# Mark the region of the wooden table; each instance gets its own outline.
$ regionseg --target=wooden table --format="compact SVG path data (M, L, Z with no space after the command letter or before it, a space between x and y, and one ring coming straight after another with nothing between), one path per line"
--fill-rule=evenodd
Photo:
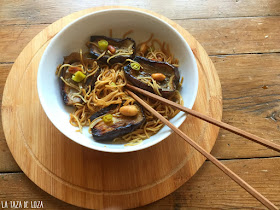
M232 0L179 0L175 1L161 0L123 1L111 0L106 1L106 5L121 5L134 6L155 11L173 20L185 28L199 41L209 54L217 69L222 86L223 94L223 121L280 144L280 17L280 0L256 0L252 1ZM27 0L18 1L14 0L0 0L0 55L0 85L1 101L6 78L13 63L26 44L39 32L57 19L76 11L96 6L104 6L103 1L94 1L40 0L35 1ZM280 208L280 154L222 129L211 153L220 160ZM261 204L209 162L207 160L194 177L170 195L154 203L139 209L223 208L264 208ZM2 127L0 133L0 201L43 201L44 208L49 209L78 209L47 194L30 181L21 171L15 162L7 146Z

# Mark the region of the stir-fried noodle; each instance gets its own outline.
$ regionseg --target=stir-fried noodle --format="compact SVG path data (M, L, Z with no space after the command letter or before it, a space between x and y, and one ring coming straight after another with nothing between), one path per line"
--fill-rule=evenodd
M93 61L87 58L87 53L82 54L81 50L79 54L80 58L80 62L68 63L58 66L56 73L66 85L71 87L76 91L72 95L73 98L79 98L78 102L74 103L75 111L70 114L70 121L71 125L78 127L78 131L82 132L82 126L89 126L89 133L94 125L89 119L91 115L99 110L112 104L120 105L115 110L114 114L119 115L118 111L121 105L130 105L135 103L134 99L127 94L124 87L127 82L123 68L129 62L134 62L128 59L125 63L118 63L111 65L99 64L98 59ZM148 40L137 45L136 50L137 55L153 60L167 62L175 66L178 66L178 60L174 58L173 54L170 52L168 44L155 39L152 34ZM130 142L130 145L137 144L155 134L164 126L163 123L146 110L144 110L146 120L141 127L132 132L113 140L115 141ZM148 103L153 108L166 118L169 119L173 118L179 111L169 106L163 104L158 101L153 100L147 97L142 96L142 99ZM61 76L61 71L71 67L79 67L86 77L79 85L75 85L69 82ZM150 77L139 78L153 88L156 94L160 94L158 88L160 87L158 83ZM100 69L100 73L96 80L94 88L92 90L90 85L86 85L86 82ZM173 94L169 99L183 105L183 101L178 90ZM121 50L110 57L107 61L109 64L111 58L121 54L130 53ZM128 31L124 36L133 32L132 31Z

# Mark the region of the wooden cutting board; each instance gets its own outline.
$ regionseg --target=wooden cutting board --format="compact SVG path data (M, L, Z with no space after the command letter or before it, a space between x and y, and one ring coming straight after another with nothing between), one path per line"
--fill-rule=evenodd
M37 69L44 50L53 36L69 23L81 16L96 11L111 8L125 8L123 7L112 6L87 9L70 15L59 20L49 26L37 35L23 50L13 65L5 86L2 107L2 118L4 131L8 145L16 161L26 175L39 187L55 197L73 205L92 209L101 208L113 208L120 209L138 207L158 200L174 191L194 175L206 159L193 149L177 135L173 134L163 141L145 150L121 154L114 154L95 151L84 147L68 139L54 127L45 114L40 104L37 92ZM142 9L134 8L149 13L162 19L178 30L189 44L196 58L199 71L199 85L197 97L193 109L219 120L222 116L222 102L221 87L217 73L213 64L205 51L197 41L186 31L176 23L156 13ZM216 140L219 128L188 115L186 120L180 128L189 136L210 152Z

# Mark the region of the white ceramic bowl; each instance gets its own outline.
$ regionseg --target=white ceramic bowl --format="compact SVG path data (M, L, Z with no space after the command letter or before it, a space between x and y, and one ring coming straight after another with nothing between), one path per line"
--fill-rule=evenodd
M152 33L160 40L164 41L169 44L170 49L179 60L180 68L179 66L180 75L184 77L183 87L181 93L186 107L192 108L196 97L198 86L198 72L195 59L190 48L182 36L170 25L156 17L146 13L131 9L108 9L89 14L80 18L63 28L51 41L47 47L41 59L39 66L37 80L37 85L40 101L45 112L52 123L66 136L77 143L89 148L101 151L121 153L135 151L149 147L163 140L171 134L171 130L166 126L155 135L145 140L141 144L134 146L124 146L123 144L105 143L95 141L89 133L87 127L83 129L83 134L76 132L77 128L70 125L69 120L69 113L73 110L64 105L60 92L58 77L55 75L56 67L63 62L63 57L68 55L74 51L78 52L82 48L84 53L87 50L85 44L89 39L91 35L109 35L109 29L113 29L113 37L117 38L121 37L128 30L133 29L134 33L129 36L138 43L147 39ZM170 120L175 126L179 127L186 118L186 113L180 112L176 117Z

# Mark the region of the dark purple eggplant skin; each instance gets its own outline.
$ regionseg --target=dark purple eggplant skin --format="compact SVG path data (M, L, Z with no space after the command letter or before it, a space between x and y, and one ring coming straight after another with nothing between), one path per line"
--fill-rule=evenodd
M68 106L73 106L75 102L76 103L80 103L83 101L80 98L76 97L72 100L70 97L70 90L71 88L64 83L61 79L59 79L59 83L62 97L64 104ZM65 68L63 69L62 70L61 75L64 79L65 78L67 73L66 72L66 68ZM67 77L69 76L68 74Z
M100 110L95 113L90 117L90 121L92 121L97 118L108 113L113 110L117 108L118 104L112 104Z
M110 64L118 63L122 63L125 62L126 59L132 59L135 57L136 51L136 44L134 40L130 38L120 39L116 38L112 38L104 36L91 36L90 38L90 42L96 42L96 43L100 40L104 40L108 41L108 44L114 46L123 46L125 42L128 42L133 43L133 48L132 46L133 52L133 54L129 56L121 56L123 55L117 56L115 57L110 60ZM99 57L100 53L94 52L91 46L89 50L92 58L95 59ZM107 59L111 56L105 55L99 59L101 61L105 63L107 63Z
M101 72L101 68L100 67L92 77L88 77L90 78L86 81L86 85L91 85L91 90L93 90L95 86L95 82L96 82L98 77Z
M71 106L75 103L69 98L68 94L69 89L70 90L66 85L61 79L59 79L59 83L62 97L64 104L68 106ZM72 64L72 63L80 61L80 55L77 53L72 53L68 56L66 56L65 55L63 64ZM62 69L61 75L64 79L66 75L66 68L64 68L65 69ZM80 100L79 103L81 100L80 98Z
M175 87L169 90L164 90L160 88L159 89L159 90L163 97L167 98L173 94L176 90L178 86L179 82L180 76L178 68L166 62L162 62L158 61L150 60L144 57L136 56L134 59L134 61L138 62L141 66L143 64L153 67L157 67L158 69L163 68L170 68L170 70L174 72L173 85ZM135 77L132 74L133 70L135 73L136 70L134 70L131 67L129 63L128 65L124 66L124 69L125 75L128 81L132 83L134 85L140 88L148 91L154 93L154 91L152 87L151 87L139 80ZM163 73L159 71L158 73Z
M60 85L62 98L65 105L69 106L73 106L74 104L74 102L70 99L66 90L65 91L65 86L66 86L62 80L60 80ZM80 100L77 102L81 102L81 98Z
M81 62L80 55L80 53L74 52L73 54L72 52L69 56L65 56L64 58L64 62L62 63L67 64L72 64L76 62ZM86 85L91 85L91 89L93 90L95 85L96 80L97 82L97 77L98 77L101 71L100 67L95 74L86 81ZM84 63L88 64L87 65L91 64L91 66L94 61L93 59L87 57L85 58L84 59Z
M64 104L68 106L73 106L76 102L82 103L82 100L79 98L75 97L75 101L70 99L70 97L68 96L70 89L61 79L59 79L59 83L62 97ZM80 55L80 54L75 52L73 53L72 53L68 56L66 56L65 55L63 64L72 64L76 62L81 62ZM95 83L101 71L100 67L95 74L86 81L86 86L91 85L91 89L94 89ZM90 58L84 58L84 62L89 64L93 62L94 60ZM64 79L67 73L66 72L66 70L68 68L63 68L65 69L62 69L61 75Z
M135 103L139 108L140 111L137 116L140 120L136 122L134 122L135 117L123 117L127 119L130 118L131 118L131 121L135 123L124 124L123 126L122 122L118 122L117 125L115 123L115 126L119 126L117 127L115 127L114 130L109 131L105 133L103 133L99 130L94 127L92 129L92 134L93 138L97 141L108 141L113 140L113 139L124 135L128 133L132 132L141 126L145 121L146 120L145 117L142 106L137 103L138 104ZM93 120L100 116L104 115L109 112L107 108L108 108L107 106L105 111L100 109L99 114L96 114L94 119ZM116 107L110 107L113 109ZM92 115L91 120L93 117Z

